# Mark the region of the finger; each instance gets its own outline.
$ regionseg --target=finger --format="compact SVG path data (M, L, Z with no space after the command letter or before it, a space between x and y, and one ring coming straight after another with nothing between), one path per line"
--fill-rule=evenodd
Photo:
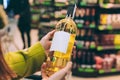
M51 31L46 35L48 40L52 39L53 36L56 30L53 30Z
M48 77L46 73L46 69L47 67L46 63L43 63L41 67L41 74L43 79L45 78L49 78Z
M65 68L63 68L67 71L66 72L71 70L72 66L72 62L68 62Z

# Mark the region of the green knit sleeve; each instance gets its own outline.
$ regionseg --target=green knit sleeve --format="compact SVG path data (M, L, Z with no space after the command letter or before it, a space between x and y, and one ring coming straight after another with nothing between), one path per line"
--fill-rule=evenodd
M12 70L16 72L18 76L23 77L24 76L28 76L39 70L40 70L40 68L45 59L46 55L45 57L45 53L44 49L39 42L37 43L29 48L30 49L18 51L16 52L12 52L5 54L5 59L8 64L11 68Z

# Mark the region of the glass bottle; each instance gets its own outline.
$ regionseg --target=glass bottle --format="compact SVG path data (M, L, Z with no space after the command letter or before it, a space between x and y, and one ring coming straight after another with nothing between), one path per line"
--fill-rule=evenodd
M56 28L56 31L53 37L52 42L50 49L51 53L50 54L52 53L52 55L50 58L48 55L47 61L49 65L46 71L47 75L49 76L58 71L62 68L66 66L67 62L70 61L72 53L72 51L74 44L77 31L77 29L76 25L71 16L68 17L67 17L64 19L60 20L57 24L55 28Z

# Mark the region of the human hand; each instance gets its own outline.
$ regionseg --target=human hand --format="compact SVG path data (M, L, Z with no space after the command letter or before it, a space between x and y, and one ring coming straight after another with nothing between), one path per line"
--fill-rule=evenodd
M44 36L40 41L41 45L44 47L45 51L46 51L46 55L49 55L47 53L49 53L49 51L51 43L51 39L52 39L55 32L55 30L51 31Z
M71 71L72 66L72 62L68 62L66 66L67 67L65 67L52 75L49 77L47 76L46 71L47 66L48 67L46 63L44 63L41 67L42 80L66 80L66 76L69 76L67 77L68 79Z

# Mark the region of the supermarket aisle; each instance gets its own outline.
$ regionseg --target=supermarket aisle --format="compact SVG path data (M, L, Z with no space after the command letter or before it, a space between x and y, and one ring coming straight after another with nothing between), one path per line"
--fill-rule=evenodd
M71 80L120 80L120 75L116 75L118 76L109 76L105 77L91 78L84 78L72 76ZM16 43L19 48L22 49L23 43L22 45L22 40L21 40L19 31L17 27L15 25L14 27L14 32L13 30L14 35L13 33L15 43ZM38 42L38 36L37 38L38 32L38 30L34 29L31 30L31 34L32 46L37 40ZM16 51L15 47L11 45L11 47L10 47L12 51Z
M120 75L115 75L117 76L108 76L95 78L84 78L72 76L72 79L70 80L120 80Z

